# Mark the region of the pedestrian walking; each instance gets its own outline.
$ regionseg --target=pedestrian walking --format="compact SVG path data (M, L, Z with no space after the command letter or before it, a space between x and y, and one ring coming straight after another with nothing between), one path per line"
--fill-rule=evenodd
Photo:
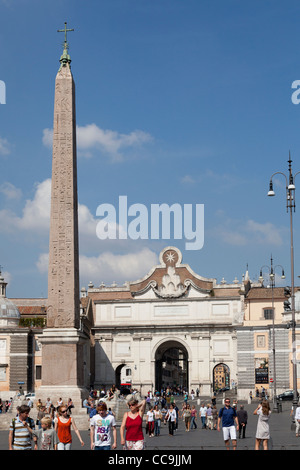
M247 426L248 414L246 410L244 409L244 405L240 405L240 410L237 411L237 416L239 424L239 438L245 438L246 426Z
M216 430L217 428L218 413L217 406L215 405L213 405L212 408L213 425L213 430Z
M173 407L174 408L176 415L176 421L174 427L174 431L177 431L178 430L179 414L179 409L177 405L174 400Z
M152 407L151 408L147 413L147 430L150 438L153 437L154 433L154 411Z
M137 399L132 399L127 403L131 411L124 413L122 423L120 428L121 442L123 449L130 450L144 450L144 437L142 427L143 421L143 417L145 410L146 404L146 400L143 400L140 404ZM126 429L126 433L124 437L124 435Z
M151 404L151 400L150 395L149 393L146 399L147 404L149 411L151 409L152 405Z
M167 413L167 409L164 405L164 407L162 407L160 411L161 411L162 418L162 422L163 422L165 426L166 424L166 417Z
M214 392L212 396L211 400L212 408L215 404L216 406L216 393Z
M84 446L84 443L79 432L75 423L74 419L67 414L67 408L64 404L58 408L58 415L55 421L55 430L57 433L59 441L57 448L57 450L71 450L72 444L72 439L71 428L73 428L82 446Z
M295 413L295 423L296 427L295 431L296 433L296 437L299 437L300 420L300 406L298 403ZM293 412L293 409L292 410ZM292 416L292 413L291 414Z
M206 427L206 419L207 405L206 407L205 405L200 407L199 416L201 419L202 425L202 429L205 429Z
M18 409L18 416L12 419L10 424L9 437L9 450L31 450L32 448L32 434L30 431L34 428L34 424L33 420L29 416L30 412L30 408L26 405L21 405ZM36 441L36 437L33 440Z
M190 431L191 419L191 408L189 404L188 403L184 412L184 418L186 430L186 432L188 432Z
M42 418L44 418L46 414L45 408L44 406L40 408L39 409L37 415L37 420L36 424L37 424L39 429L41 429L42 426L41 423Z
M258 421L257 426L255 446L255 450L259 450L261 442L262 441L263 446L263 450L268 450L268 443L270 438L269 423L269 419L271 412L269 403L267 400L263 400L261 404L256 409L254 412L254 415L258 415Z
M170 407L166 416L166 420L168 421L169 427L169 435L173 436L176 423L176 411L173 404L170 404Z
M52 426L52 420L50 416L46 416L41 419L41 426L38 430L32 431L33 435L37 440L37 450L57 450L58 438L57 434Z
M237 417L236 410L230 406L230 399L226 397L225 402L225 406L220 409L218 419L217 430L220 431L220 424L222 420L222 426L223 436L226 448L228 451L230 448L230 438L232 441L233 450L236 450L237 442L236 436L236 432L239 428L238 420ZM236 428L235 426L234 422L236 424Z
M154 408L154 434L155 436L159 436L160 434L160 429L162 417L162 413L161 412L158 408L158 406L157 404Z
M115 417L107 411L107 407L106 403L102 403L97 406L97 414L92 417L90 421L90 432L91 450L107 450L116 449L117 445L117 434ZM113 434L113 443L111 443L111 429Z
M210 404L207 405L206 418L206 423L207 429L213 430L213 422L212 409Z
M191 422L190 429L197 429L197 425L196 421L197 417L197 411L194 404L193 406L192 404L191 415Z

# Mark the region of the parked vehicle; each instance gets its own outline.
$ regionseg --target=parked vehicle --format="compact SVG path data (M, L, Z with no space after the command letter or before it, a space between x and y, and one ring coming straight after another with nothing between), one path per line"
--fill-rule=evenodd
M30 398L33 402L34 401L36 397L35 393L31 392L29 394L28 392L25 396L25 400L26 399Z
M282 400L293 400L294 393L293 390L288 390L284 392L278 395L277 394L277 399ZM297 395L299 398L299 394L297 391Z

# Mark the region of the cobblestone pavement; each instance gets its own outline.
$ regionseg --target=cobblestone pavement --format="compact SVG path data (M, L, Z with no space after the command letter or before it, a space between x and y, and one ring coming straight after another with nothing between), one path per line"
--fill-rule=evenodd
M188 450L225 450L222 431L220 432L211 430L201 429L201 419L197 418L197 428L186 433L183 419L179 420L179 427L174 436L169 436L167 425L161 425L161 435L158 437L150 437L145 434L146 444L146 449L151 451L164 450L171 452L177 450L187 451ZM291 406L291 402L283 402L282 413L272 413L270 420L270 433L271 437L269 445L269 450L300 450L300 438L296 438L291 416L290 417ZM244 406L248 413L248 422L245 439L237 439L237 450L254 450L255 436L257 422L257 416L252 414L257 405L257 402L250 405L245 403ZM80 433L85 444L82 448L77 437L73 432L73 439L72 450L90 450L90 439L88 430L81 430ZM6 431L0 431L0 450L8 450L8 430ZM119 431L120 423L117 423L117 436L118 442L117 451L122 449L120 442L120 435ZM220 409L222 403L217 403L217 408ZM194 402L198 411L199 409L196 400Z

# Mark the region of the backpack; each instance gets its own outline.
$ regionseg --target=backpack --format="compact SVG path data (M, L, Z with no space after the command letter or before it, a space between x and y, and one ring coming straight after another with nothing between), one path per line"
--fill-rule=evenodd
M26 420L28 423L30 428L33 429L34 429L35 426L34 421L32 418L28 417ZM16 418L13 418L12 420L13 430L12 443L14 443L15 433L15 424Z

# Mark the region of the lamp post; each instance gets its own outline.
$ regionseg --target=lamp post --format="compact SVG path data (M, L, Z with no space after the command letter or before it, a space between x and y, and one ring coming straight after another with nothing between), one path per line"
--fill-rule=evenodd
M294 183L296 175L300 172L298 172L293 176L292 169L292 162L291 157L289 152L288 169L288 176L284 173L280 172L276 172L272 175L270 179L268 196L275 196L275 193L273 189L273 183L272 179L276 174L280 174L284 176L286 180L286 208L290 215L290 245L291 267L291 306L292 320L291 324L292 328L292 343L293 361L292 359L293 367L293 410L295 415L296 406L298 401L297 390L297 374L296 351L296 331L295 308L294 281L294 257L293 234L293 212L295 212L295 187Z
M281 279L285 279L284 269L281 265L277 265L273 267L273 259L271 254L271 263L270 267L268 266L262 266L260 272L259 281L263 282L262 268L267 267L269 271L269 277L272 293L272 344L273 366L273 411L278 413L277 398L277 391L276 370L276 366L275 343L275 321L274 298L275 276L275 271L277 267L280 267L282 271Z

